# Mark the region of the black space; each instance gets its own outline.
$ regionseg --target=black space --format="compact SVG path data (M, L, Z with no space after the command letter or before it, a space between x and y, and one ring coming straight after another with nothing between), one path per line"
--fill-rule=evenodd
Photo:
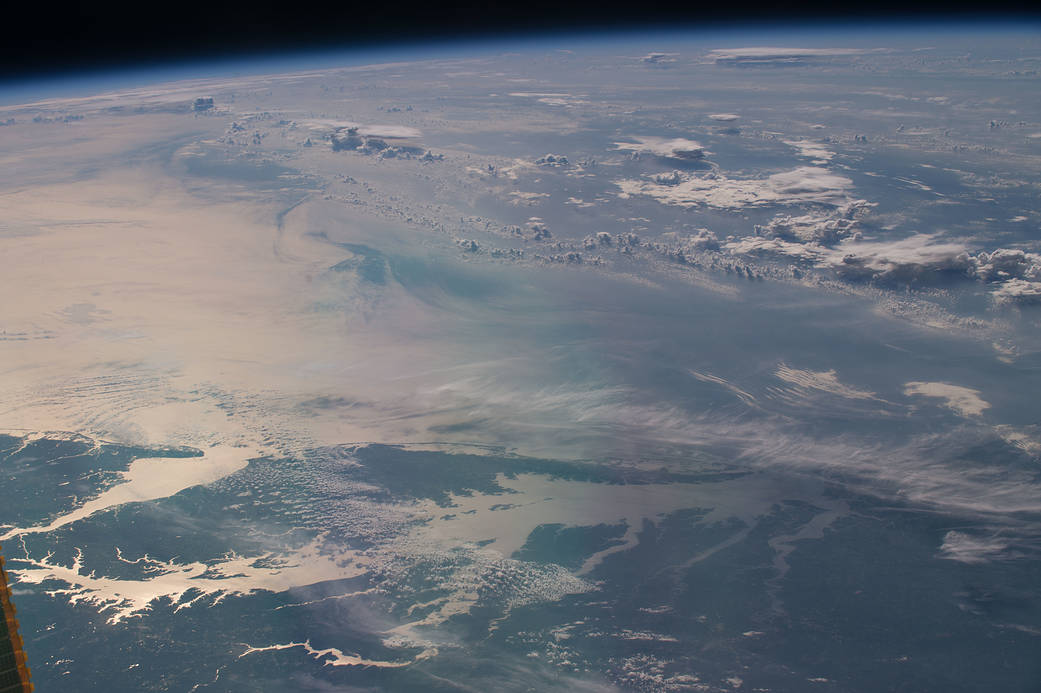
M232 58L286 51L363 48L386 44L464 38L487 38L579 30L664 29L797 25L837 21L854 25L866 21L905 19L927 22L1003 18L1039 20L1041 11L1022 0L999 0L982 5L959 2L899 2L892 0L841 2L777 0L668 2L641 0L596 2L592 0L466 1L427 2L383 0L327 2L188 0L154 4L146 2L41 2L37 0L17 0L0 13L0 80L23 79L88 70L128 67L135 68L187 60Z

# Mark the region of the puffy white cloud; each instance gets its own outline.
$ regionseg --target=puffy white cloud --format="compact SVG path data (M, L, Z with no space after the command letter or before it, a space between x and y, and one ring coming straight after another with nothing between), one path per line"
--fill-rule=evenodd
M509 193L512 204L517 205L523 204L532 205L537 204L540 199L550 197L549 193L514 191Z
M989 282L1028 278L1035 279L1041 279L1041 255L1030 253L1017 249L998 249L989 253L983 252L976 256L976 269L977 275L981 280Z
M790 384L803 391L815 390L824 392L850 399L877 399L877 395L872 392L852 387L841 382L838 378L835 370L821 371L812 371L792 368L782 363L775 372L776 377Z
M422 132L416 128L392 124L363 124L351 121L328 119L309 119L300 121L300 124L312 130L332 130L336 133L341 133L348 130L354 130L355 134L365 137L375 137L391 139L413 139L422 137Z
M508 96L517 97L525 97L534 98L540 103L556 106L566 106L584 104L589 103L585 99L578 98L571 94L565 93L529 92L511 92Z
M655 174L651 179L656 183L662 185L677 185L685 180L682 171L671 171L673 172Z
M443 155L436 155L413 143L402 142L392 146L385 139L407 139L419 134L416 129L394 126L350 126L340 128L331 134L330 139L333 151L357 151L365 154L378 155L380 159L393 158L410 158L418 157L425 161L443 160ZM376 133L385 133L379 137Z
M984 563L1007 556L1010 545L1009 540L995 536L987 537L973 536L969 534L952 530L946 533L940 549L940 554L942 558L953 560L965 563Z
M960 276L971 277L975 275L975 263L963 244L937 242L934 234L918 234L905 239L889 242L844 242L828 255L825 262L847 279L872 278L898 282L933 281L942 277Z
M908 396L919 395L943 400L944 406L954 411L961 416L965 417L981 415L984 410L990 407L989 403L982 399L979 391L971 388L940 382L927 382L918 381L905 383L904 394Z
M1035 282L1018 279L1011 279L1000 284L999 288L992 292L993 299L1000 304L1018 303L1023 304L1041 304L1041 282Z
M655 65L666 64L676 62L677 53L652 52L640 58L641 62L648 64L657 64Z
M585 249L590 250L600 247L612 247L614 244L614 240L609 232L599 232L595 234L587 236L583 239L583 245Z
M373 124L374 125L362 125L357 128L360 135L393 139L402 138L417 138L423 135L418 129L406 126Z
M729 252L739 255L749 255L764 254L785 256L811 262L818 262L822 257L822 252L820 248L803 243L787 241L778 238L749 237L730 242L724 246Z
M562 155L549 153L535 160L535 164L539 166L556 167L565 167L569 165L569 162L566 156Z
M721 113L719 114L711 114L707 116L708 118L716 121L725 122L731 122L739 119L741 115L729 113Z
M648 153L659 157L682 160L698 160L704 157L705 151L701 144L695 141L683 138L675 138L671 139L649 136L634 137L638 142L615 142L616 149L632 151L638 153Z
M736 179L715 172L680 174L681 182L673 183L671 178L663 183L652 180L625 179L615 182L622 190L621 196L646 195L666 204L688 207L702 205L720 208L735 208L784 204L809 203L839 205L847 201L847 191L853 185L850 179L819 167L800 167L793 170L774 174L765 178Z
M727 49L718 49L710 51L706 57L720 65L728 65L749 66L792 65L829 58L851 56L871 52L867 49L847 48L808 48L786 47L740 47Z
M705 228L701 228L693 235L688 239L688 246L695 249L715 250L719 249L720 245L719 240L715 233Z
M821 143L810 140L785 140L784 143L798 150L800 156L806 157L812 159L814 163L825 164L835 155Z
M755 235L765 238L816 244L830 246L846 238L857 237L858 218L875 205L864 200L857 200L849 203L832 214L815 213L800 216L778 215L765 225L754 225Z

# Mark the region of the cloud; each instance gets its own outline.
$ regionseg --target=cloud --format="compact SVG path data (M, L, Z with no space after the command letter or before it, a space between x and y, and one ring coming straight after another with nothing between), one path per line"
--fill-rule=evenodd
M1041 280L1041 255L1017 249L998 249L989 253L983 252L976 256L975 260L977 276L983 281L992 282L998 282L1010 279L1022 279L1027 278Z
M640 58L641 62L648 64L653 64L657 65L673 63L676 62L676 56L680 55L676 53L651 52Z
M356 134L366 137L376 137L390 139L414 139L422 137L422 131L412 127L392 124L363 124L351 121L328 119L309 119L300 121L300 124L314 130L332 130L336 132L354 130Z
M748 237L736 241L732 241L723 246L731 253L737 255L755 255L759 254L778 255L815 263L823 257L820 249L808 244L784 240L779 238Z
M800 390L817 390L849 399L877 399L876 393L855 388L844 384L839 381L835 370L823 371L815 371L794 369L782 363L775 372L776 377L793 385Z
M1000 304L1041 304L1041 282L1032 282L1019 279L1011 279L1001 284L999 288L991 293L994 300Z
M736 396L740 401L749 406L757 406L757 398L753 395L743 390L721 377L708 373L699 372L691 369L688 372L695 378L703 382L713 383L722 386Z
M741 115L729 113L721 113L719 114L711 114L707 116L708 118L716 121L725 122L731 122L739 119Z
M710 51L706 57L719 65L746 66L774 66L797 65L820 61L829 58L854 56L874 51L867 49L845 48L807 48L785 47L742 47L727 49L718 49Z
M406 126L396 125L389 125L373 124L371 125L362 125L358 127L358 133L366 136L386 138L392 139L397 138L418 138L422 136L422 132L418 129Z
M438 161L444 159L443 155L435 155L421 147L414 144L402 143L393 146L387 143L386 139L400 139L413 137L412 133L420 132L411 128L400 128L396 126L352 126L338 129L330 137L333 151L356 151L366 154L377 155L379 159L394 158L404 158L409 159L417 157L424 161ZM376 133L383 133L379 137Z
M784 143L797 149L801 156L813 159L813 163L820 164L826 164L835 154L827 149L823 144L809 140L785 140Z
M584 104L589 103L585 99L578 98L571 94L567 93L524 92L512 92L507 95L514 97L525 97L534 98L539 102L547 105L562 106L566 106Z
M898 241L880 242L846 241L830 253L825 262L841 276L848 279L872 278L902 283L921 282L933 282L943 278L970 277L975 276L975 262L963 244L938 242L934 234L918 234Z
M908 396L919 395L942 399L946 407L965 417L982 415L980 414L991 405L981 398L979 391L974 389L942 382L925 382L917 381L905 383L904 394Z
M863 241L860 221L875 204L857 199L830 213L813 213L800 216L778 215L767 223L754 225L755 236L731 241L724 247L733 254L769 254L793 258L813 263L819 268L832 270L841 278L848 281L876 281L895 284L933 284L959 280L984 282L992 288L991 297L998 304L1041 304L1041 255L1017 249L998 249L973 255L965 243L941 241L936 234L917 234L894 241Z
M701 144L695 141L683 138L675 138L671 139L649 136L634 137L638 142L615 142L616 149L632 151L636 153L647 153L664 158L688 161L703 159L705 151Z
M654 179L646 180L624 179L615 182L621 189L623 198L633 195L646 195L666 204L690 207L701 205L723 209L805 203L839 205L847 201L847 191L853 186L850 179L819 167L801 167L774 174L764 178L731 178L716 172L686 174L679 171L680 182L658 183Z
M522 204L531 205L537 204L539 199L550 197L549 193L517 191L513 191L508 194L512 199L510 204L518 205Z
M567 157L563 155L549 153L536 159L534 163L539 166L550 167L567 167L569 164Z
M849 203L832 214L814 213L795 217L788 215L778 215L766 224L754 226L755 235L767 239L777 239L830 246L846 238L857 236L858 219L875 205L864 200L858 200Z
M972 564L986 563L992 560L1011 557L1008 554L1011 542L1007 539L994 536L984 538L953 530L946 533L940 549L940 557L947 559Z

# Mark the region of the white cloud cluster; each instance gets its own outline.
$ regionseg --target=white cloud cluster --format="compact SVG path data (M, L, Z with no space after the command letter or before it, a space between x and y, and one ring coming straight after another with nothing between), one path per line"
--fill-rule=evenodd
M1002 281L1010 279L1028 279L1041 280L1041 255L1017 249L998 249L989 253L983 252L975 257L976 274L981 280L989 282Z
M681 160L696 160L704 158L705 150L699 142L683 138L675 138L671 139L649 136L633 137L637 142L615 142L616 149L632 151L636 153L646 153L665 158Z
M803 391L816 390L851 399L878 399L875 393L850 386L839 381L835 370L821 371L815 371L792 368L782 363L775 372L776 377Z
M795 259L833 272L846 281L876 281L888 284L927 285L961 280L983 282L991 287L990 296L997 305L1041 304L1041 255L1016 249L1001 249L973 254L964 243L939 240L936 234L918 234L895 241L864 241L859 220L875 204L859 200L848 203L831 214L817 212L799 216L779 215L766 224L754 226L754 236L731 240L722 247L733 255L769 255Z
M888 242L853 242L841 244L825 261L845 278L856 279L872 278L890 282L908 283L917 282L930 282L945 276L954 277L970 277L974 275L974 262L962 243L937 242L934 234L918 234L904 239Z
M519 191L514 191L509 193L511 200L511 204L518 205L522 204L531 205L538 204L538 200L551 196L547 193Z
M812 159L814 164L824 164L831 160L834 155L823 143L815 142L811 140L785 140L784 143L798 150L800 156Z
M667 64L676 62L677 53L651 52L640 58L641 62L648 64L654 64L656 65Z
M820 167L800 167L790 171L780 172L764 178L731 178L717 172L697 173L677 173L680 182L648 180L625 179L615 182L622 190L621 196L646 195L666 204L690 207L702 205L726 209L745 207L807 203L839 205L848 201L847 191L853 185L850 179Z
M556 106L568 106L588 103L588 101L578 98L571 94L567 93L525 92L511 92L508 96L517 97L525 97L534 98L540 103Z
M412 127L393 124L363 124L355 122L329 119L310 119L300 121L300 124L312 130L331 130L338 132L352 129L359 135L366 137L376 137L392 139L413 139L422 137L422 131Z
M786 47L740 47L728 49L718 49L710 51L706 57L720 65L732 65L747 66L794 65L828 58L852 56L869 52L868 50L852 48L808 48Z
M442 160L444 155L436 155L413 143L388 144L387 139L409 139L420 132L411 128L393 126L374 126L368 127L352 126L339 129L332 133L330 138L333 151L355 151L367 154L376 155L381 158L411 158L418 157L426 161Z
M565 167L569 165L569 162L566 156L558 154L549 153L535 160L535 164L539 166L556 167Z
M1006 557L1011 543L1006 539L997 536L987 537L974 536L966 533L952 530L946 533L940 549L940 554L942 558L953 560L964 563L979 564Z
M1041 255L1014 249L999 249L972 255L962 243L938 242L933 234L919 234L902 240L891 242L859 242L855 239L845 242L828 255L824 262L846 278L867 278L904 283L933 281L943 278L961 278L973 279L993 285L992 298L999 303L1041 303Z
M981 415L984 410L990 407L989 403L982 399L979 391L971 388L940 382L925 382L918 381L905 383L904 394L908 396L919 395L943 400L945 407L964 417L977 416Z
M707 116L710 119L721 122L731 122L739 119L741 115L730 113L721 113L719 114L711 114Z
M1020 249L998 249L989 253L981 252L973 258L976 277L982 281L996 284L997 288L990 294L997 304L1041 304L1041 254L1026 252Z
M783 256L810 262L818 262L822 256L822 249L813 245L773 238L756 236L744 238L727 243L724 247L731 253L739 255L757 255L762 254Z
M777 239L830 246L846 238L858 238L858 220L875 205L864 200L855 200L845 205L832 214L814 213L798 216L778 215L766 224L754 226L755 235L767 239Z
M1018 279L1011 279L1002 283L999 288L992 292L993 299L1000 304L1041 304L1041 282L1035 282Z

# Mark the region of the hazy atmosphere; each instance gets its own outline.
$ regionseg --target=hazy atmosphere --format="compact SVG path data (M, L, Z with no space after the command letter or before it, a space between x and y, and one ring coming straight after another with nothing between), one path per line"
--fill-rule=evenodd
M0 536L37 690L302 691L1038 691L1041 681L1041 597L1041 33L1030 27L963 30L558 36L537 41L295 60L257 70L171 70L0 91Z

